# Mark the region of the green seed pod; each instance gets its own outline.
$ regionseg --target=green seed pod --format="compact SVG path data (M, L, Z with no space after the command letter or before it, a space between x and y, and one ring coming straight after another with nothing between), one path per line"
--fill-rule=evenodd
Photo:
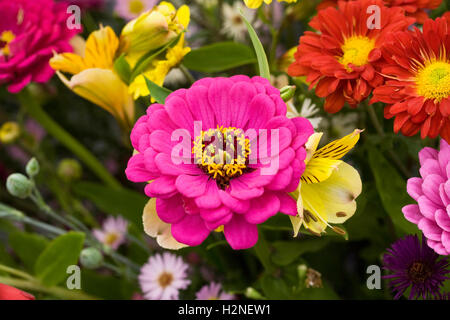
M296 86L286 86L280 90L282 100L286 102L292 99L293 98L296 91Z
M14 173L9 176L7 180L6 185L8 192L12 195L19 198L24 199L28 198L31 194L33 189L33 184L25 175L18 173Z
M88 269L95 269L101 267L103 264L103 255L98 249L91 247L84 249L81 251L80 258L80 262L82 266Z
M26 172L30 178L32 178L36 176L39 172L40 170L40 166L38 161L33 157L28 163L26 166Z

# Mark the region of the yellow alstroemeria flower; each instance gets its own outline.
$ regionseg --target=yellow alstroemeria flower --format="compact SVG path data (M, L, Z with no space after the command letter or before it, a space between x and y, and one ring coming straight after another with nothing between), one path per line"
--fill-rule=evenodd
M340 159L352 149L358 141L360 136L361 130L355 130L354 132L317 150L317 148L323 133L316 133L311 136L306 144L307 156L305 160L306 168L302 176L298 190L294 196L298 196L297 203L298 216L294 217L290 217L294 231L296 237L303 224L311 233L319 235L324 232L328 226L338 233L345 234L345 231L329 224L342 224L352 216L356 210L356 198L361 194L362 188L362 184L360 176L357 170Z
M188 6L182 5L177 11L171 3L163 1L152 9L142 14L137 18L129 22L122 31L120 38L120 53L124 53L127 61L132 69L141 58L153 50L160 48L167 44L186 30L190 21L190 11Z
M135 100L141 96L148 96L150 93L147 87L144 76L159 86L163 86L165 78L171 69L179 65L185 55L191 51L190 47L185 47L184 43L184 36L183 34L177 44L173 47L168 49L165 55L165 58L157 58L153 60L151 66L142 74L136 77L134 81L130 85L129 89L129 93L133 95ZM152 99L153 103L155 101Z
M50 61L50 65L56 72L61 81L70 89L80 96L103 108L112 114L118 121L121 126L124 130L129 130L134 121L134 104L133 100L129 94L127 86L114 71L113 67L119 45L119 39L110 27L100 27L100 29L90 34L85 45L84 55L80 55L75 53L69 53L55 54ZM73 75L70 80L62 72Z
M248 8L254 9L259 8L262 4L263 2L267 4L271 4L272 2L272 0L244 0L245 3ZM277 0L278 2L282 2L293 3L297 2L297 0Z
M171 233L171 225L164 222L158 217L156 210L156 199L152 197L148 202L144 209L143 215L143 219L144 231L150 236L156 239L157 243L164 249L177 250L183 248L188 246L175 240Z

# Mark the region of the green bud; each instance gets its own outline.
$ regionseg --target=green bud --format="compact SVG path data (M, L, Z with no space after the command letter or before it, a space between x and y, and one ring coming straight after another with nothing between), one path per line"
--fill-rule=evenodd
M32 178L36 176L39 172L40 170L40 166L38 161L33 157L28 163L26 166L26 172L30 178Z
M103 256L101 252L97 249L93 247L89 247L89 248L84 249L81 251L80 258L80 262L83 267L90 269L95 269L101 267L103 264Z
M245 296L250 299L259 300L265 300L266 298L260 293L255 289L251 287L248 287L245 292Z
M308 269L306 265L304 264L302 264L297 267L297 272L300 284L303 286L306 278L307 269Z
M31 194L33 189L33 184L25 175L18 173L14 173L9 176L7 180L6 185L8 192L12 195L19 198L24 199L28 198Z
M82 168L78 161L74 159L63 159L59 164L57 169L57 173L60 178L67 182L69 182L77 180L81 178L82 172Z
M292 99L293 98L296 91L296 86L288 86L284 87L280 90L282 100L286 102Z

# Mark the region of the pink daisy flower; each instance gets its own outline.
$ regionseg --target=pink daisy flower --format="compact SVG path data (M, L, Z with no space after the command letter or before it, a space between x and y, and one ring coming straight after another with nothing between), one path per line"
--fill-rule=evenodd
M131 20L137 17L143 13L153 8L160 0L117 0L114 10L118 15L126 20Z
M81 31L80 29L69 29L66 24L69 16L66 12L68 4L56 3L52 0L17 0L13 1L7 0L0 0L0 11L2 15L0 22L0 84L7 84L9 92L16 93L20 91L31 81L43 83L48 81L55 73L48 63L54 52L71 52L72 48L69 41L73 36Z
M179 290L187 288L191 281L187 279L187 273L188 265L183 262L182 258L170 253L166 252L162 254L157 254L149 258L149 262L141 268L141 272L138 278L145 299L150 300L179 300Z
M224 292L220 284L212 282L211 284L203 286L196 294L196 300L234 300L235 298L234 296Z
M102 229L97 229L93 230L93 234L96 239L102 243L110 247L116 251L120 245L124 243L126 239L126 235L128 227L128 222L120 216L116 218L112 217L108 217L102 224Z
M417 225L427 239L428 246L432 248L440 255L450 255L450 146L443 138L440 143L440 151L427 147L418 152L421 166L420 171L421 177L415 177L408 180L407 187L408 194L419 204L413 204L405 206L402 210L407 220Z
M233 249L245 249L254 246L258 239L257 226L280 211L294 217L297 213L296 202L288 193L296 190L305 167L306 152L304 145L313 131L310 122L303 118L287 119L286 114L287 108L280 96L279 90L270 85L269 81L260 77L235 76L230 78L207 78L199 80L189 89L180 89L167 96L165 105L155 104L148 108L147 113L138 120L131 134L131 141L138 153L130 159L126 172L128 179L134 182L150 182L145 189L146 196L156 198L156 212L161 220L171 225L172 236L179 242L191 246L200 245L213 230L223 231L226 239Z

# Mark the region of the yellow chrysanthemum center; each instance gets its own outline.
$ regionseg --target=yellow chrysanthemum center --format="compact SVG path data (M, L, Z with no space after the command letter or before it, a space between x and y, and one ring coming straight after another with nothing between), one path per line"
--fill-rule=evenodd
M228 186L231 179L238 177L249 170L247 166L248 162L248 158L251 153L250 146L250 141L245 136L244 132L240 129L232 127L223 128L218 126L217 129L210 129L206 131L201 131L201 134L196 137L192 151L194 155L196 164L206 173L217 182L218 186L224 189Z
M165 288L168 286L172 283L174 279L172 274L170 273L164 272L158 277L158 281L159 285L163 288Z
M108 233L105 237L105 244L112 246L110 245L112 245L118 240L119 236L117 233L111 232L112 233Z
M434 100L438 102L450 96L450 63L445 61L433 61L425 64L425 66L417 72L416 81L417 91L419 95L431 100Z
M133 0L129 2L129 11L134 14L138 14L142 12L144 8L144 5L142 1L138 0Z
M367 37L361 36L353 36L346 39L344 43L341 48L344 54L339 58L339 62L349 71L353 70L349 66L349 64L353 64L355 66L362 66L368 63L369 55L371 51L375 48L375 40Z
M12 42L15 38L15 36L13 32L9 30L5 30L7 31L3 31L0 35L0 54L5 56L9 56L11 54L9 46L10 42Z

